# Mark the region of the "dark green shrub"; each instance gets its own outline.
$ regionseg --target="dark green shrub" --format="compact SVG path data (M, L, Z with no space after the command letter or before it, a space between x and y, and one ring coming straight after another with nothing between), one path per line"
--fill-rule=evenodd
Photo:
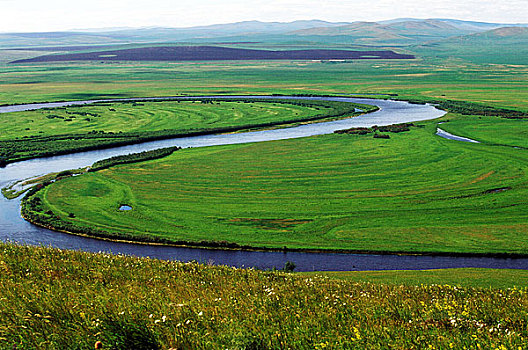
M105 340L102 347L117 350L128 350L132 349L137 350L156 350L161 349L157 335L148 327L144 321L117 320L112 318L108 318L102 322L102 334Z

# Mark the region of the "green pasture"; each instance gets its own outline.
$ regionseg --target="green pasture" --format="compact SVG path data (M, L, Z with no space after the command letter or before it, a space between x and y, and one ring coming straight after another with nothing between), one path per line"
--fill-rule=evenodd
M492 253L528 254L527 221L526 150L482 144L473 144L443 139L435 135L436 122L425 122L423 127L415 127L409 132L390 134L390 139L375 139L370 136L346 135L329 135L291 140L181 150L163 159L121 166L60 181L45 188L41 194L40 221L53 220L57 214L65 223L64 229L82 232L89 227L115 238L180 242L229 242L256 247L279 248L337 249L402 252ZM133 211L122 212L117 209L122 204L132 205ZM519 124L510 134L523 133L523 124Z
M355 61L347 63L326 63L305 61L243 62L150 62L82 63L7 65L0 66L0 104L25 103L39 101L73 100L97 98L106 98L214 94L305 94L310 93L331 94L395 93L404 97L437 99L441 98L477 102L494 106L519 108L526 110L528 68L524 65L474 64L455 59L419 59L411 61Z
M524 270L506 269L461 268L448 269L391 271L342 271L320 272L304 272L298 274L304 277L318 276L327 277L359 283L366 283L413 286L420 285L448 285L466 288L496 288L500 289L515 288L526 288L528 285L528 271Z
M263 127L329 118L339 118L357 115L354 107L360 107L365 111L372 110L376 107L340 102L316 101L289 101L276 99L257 101L234 101L216 100L100 103L92 105L67 107L0 114L0 122L3 128L0 134L0 161L13 161L40 156L44 156L156 139L181 136L196 133L230 132L243 129Z
M460 136L469 137L487 144L501 145L515 147L528 148L528 118L512 119L492 117L493 116L457 116L459 117L449 118L449 122L443 124L438 126L449 132L454 133Z
M49 136L69 134L82 134L90 132L120 133L127 132L145 133L146 132L170 130L181 133L204 130L208 128L252 125L266 123L285 123L296 119L313 117L322 114L321 109L325 109L324 103L318 106L298 106L288 103L271 103L255 101L251 103L223 101L215 101L211 103L202 103L202 101L164 101L160 102L108 103L83 106L73 106L61 108L0 114L0 121L2 125L1 140L38 136Z

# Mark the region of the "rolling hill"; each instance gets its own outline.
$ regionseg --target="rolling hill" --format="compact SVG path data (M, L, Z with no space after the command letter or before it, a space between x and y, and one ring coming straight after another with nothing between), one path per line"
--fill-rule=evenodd
M311 28L292 32L288 34L299 36L325 36L329 37L342 36L346 36L355 38L357 44L392 45L407 45L448 38L451 37L475 33L475 31L465 29L461 29L448 23L435 20L430 20L416 21L413 20L409 21L404 21L387 24L382 24L374 22L359 22L342 26L319 28Z
M478 63L517 64L528 64L528 27L503 27L484 32L451 38L425 44L412 48L412 51L425 56L433 56L441 58L452 57L461 58Z
M511 25L444 19L397 19L392 21L335 23L318 20L307 20L288 22L270 22L250 21L184 28L163 28L159 27L91 30L41 33L0 33L0 49L55 46L66 46L145 43L191 43L249 42L297 42L334 43L368 45L412 45L459 36L483 32L507 26L527 27L528 24L517 24Z
M528 40L527 30L528 24L508 24L477 22L449 19L419 19L406 18L377 22L363 22L335 23L318 20L309 20L289 22L268 22L252 21L185 28L140 28L110 29L98 31L91 29L81 32L19 33L8 33L0 34L0 50L12 50L1 52L1 57L32 58L43 54L26 50L48 51L63 54L86 54L97 51L110 51L151 47L200 46L228 46L232 48L285 50L300 49L353 49L363 51L394 50L426 57L455 57L477 62L523 64L527 62ZM89 59L100 59L101 52L97 57L92 54ZM14 51L23 49L27 51L23 55Z

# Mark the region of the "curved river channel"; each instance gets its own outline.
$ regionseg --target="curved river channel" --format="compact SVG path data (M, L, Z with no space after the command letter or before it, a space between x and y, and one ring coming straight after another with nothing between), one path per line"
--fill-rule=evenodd
M427 269L467 267L507 268L528 269L528 259L522 258L517 259L477 257L420 256L289 252L262 252L198 249L111 242L55 232L32 225L20 217L20 199L8 200L1 196L0 201L0 240L35 245L53 246L58 248L132 255L184 261L196 260L202 262L242 267L253 267L263 269L282 268L287 261L295 262L298 271L325 271ZM24 161L11 164L0 170L0 188L18 180L34 177L43 174L87 166L98 160L114 156L172 146L189 147L196 147L276 140L303 137L331 133L336 130L354 127L365 127L434 119L446 114L432 106L411 104L398 101L337 97L333 98L303 97L279 97L287 99L303 99L345 101L366 104L377 105L381 110L358 117L330 122L315 123L290 128L231 134L209 135L162 140L120 147ZM92 100L86 101L35 104L0 107L0 113L75 105L82 105L97 102L126 100ZM278 96L229 96L233 98L278 98ZM166 100L166 98L137 99L140 100ZM229 98L225 96L215 96L221 98Z

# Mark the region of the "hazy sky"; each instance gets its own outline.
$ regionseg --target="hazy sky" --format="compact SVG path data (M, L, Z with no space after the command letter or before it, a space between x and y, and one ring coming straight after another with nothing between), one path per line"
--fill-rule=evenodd
M222 1L204 0L148 0L144 1L112 0L0 0L0 32L35 31L49 31L82 28L158 26L179 27L235 22L247 20L278 21L282 22L303 19L320 19L330 21L372 21L404 17L423 18L451 18L504 23L528 22L528 0L364 0L226 0Z

